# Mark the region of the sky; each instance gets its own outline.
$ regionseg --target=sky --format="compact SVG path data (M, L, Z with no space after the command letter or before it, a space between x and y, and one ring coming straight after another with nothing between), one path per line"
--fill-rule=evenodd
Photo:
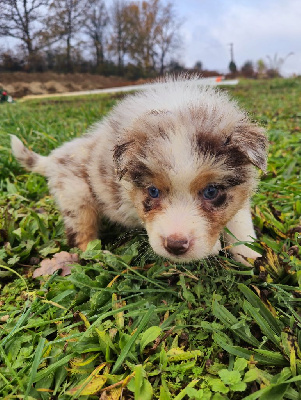
M294 74L301 74L301 0L174 0L173 3L178 17L184 20L180 31L184 41L177 58L188 67L193 67L196 61L201 61L204 69L217 70L221 72L227 72L230 59L230 43L233 43L234 55L234 61L239 68L248 60L255 62L261 58L269 66L269 58L286 59L279 71L285 76L290 76Z
M183 21L180 32L182 39L182 46L173 58L189 68L194 66L197 61L202 61L203 69L216 70L222 73L227 73L230 60L230 43L233 43L234 55L234 61L239 69L247 61L251 61L255 64L261 58L269 67L269 59L286 59L279 70L283 76L290 76L294 74L301 75L301 0L160 0L164 3L171 2L179 19ZM109 8L113 0L104 0Z

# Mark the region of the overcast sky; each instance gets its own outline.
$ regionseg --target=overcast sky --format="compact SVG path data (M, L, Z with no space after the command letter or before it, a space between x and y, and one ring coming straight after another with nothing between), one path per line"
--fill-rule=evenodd
M289 53L294 52L286 60L281 69L283 75L301 74L301 0L173 0L175 8L179 17L184 19L181 31L183 38L183 46L178 58L188 67L192 67L197 60L202 61L204 69L216 69L222 72L226 72L230 59L230 42L234 47L234 60L239 68L248 60L256 61L261 58L268 63L267 55L273 58L276 54L284 59Z
M174 56L187 67L193 67L196 61L201 61L204 69L218 70L223 73L227 72L230 59L230 43L233 43L234 53L234 60L239 69L249 59L255 63L258 59L262 59L268 64L268 57L274 58L276 54L278 58L287 58L279 71L285 76L289 76L295 73L301 75L301 0L162 0L162 2L173 2L176 13L183 22L181 29L181 35L183 39L182 49ZM104 0L109 7L113 0ZM294 54L287 57L290 52ZM7 43L14 43L12 40Z

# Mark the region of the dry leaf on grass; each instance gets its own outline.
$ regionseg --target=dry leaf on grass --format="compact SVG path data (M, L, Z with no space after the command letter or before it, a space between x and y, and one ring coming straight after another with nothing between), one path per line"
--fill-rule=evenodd
M40 264L41 266L34 271L33 276L35 278L40 276L51 275L56 271L62 269L61 276L65 276L70 274L71 270L71 264L79 262L79 258L78 254L72 254L62 250L62 252L55 254L52 259L44 259Z

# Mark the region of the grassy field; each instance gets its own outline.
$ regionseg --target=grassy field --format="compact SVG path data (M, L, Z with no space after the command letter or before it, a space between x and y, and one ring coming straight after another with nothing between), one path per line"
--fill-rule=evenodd
M230 92L268 132L270 142L269 167L253 200L254 221L258 235L258 247L262 255L252 268L244 267L224 255L191 265L177 265L155 258L149 250L144 233L123 234L108 226L109 235L102 241L92 241L85 253L67 247L61 218L48 192L45 178L23 171L12 158L9 147L9 134L15 134L36 151L45 154L65 141L82 134L88 126L107 113L119 98L103 96L32 101L0 106L0 399L141 399L194 399L217 400L226 399L297 400L301 391L301 316L300 312L301 280L300 238L301 234L301 79L282 80L257 82L244 81ZM33 272L44 259L49 259L62 251L74 254L74 265L70 275L61 276L58 271L50 276L33 277Z

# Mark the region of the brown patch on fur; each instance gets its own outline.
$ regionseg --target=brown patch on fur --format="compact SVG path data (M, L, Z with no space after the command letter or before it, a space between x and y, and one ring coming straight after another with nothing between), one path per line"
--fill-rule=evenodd
M147 213L151 211L154 207L154 202L152 198L148 197L143 201L142 205L143 203L144 212Z
M129 162L133 163L133 154L137 153L137 149L132 149L133 145L137 143L134 140L130 139L129 140L123 143L116 145L113 150L113 159L116 169L116 173L120 181L128 172L129 168L128 164L131 163ZM129 149L133 150L131 151L129 155Z
M112 179L110 179L110 177L114 177L114 171L109 167L102 162L100 162L99 165L98 170L100 177L100 181L102 181L105 185L107 189L110 193L113 199L113 203L118 207L122 204L122 200L120 192L120 187L119 183Z
M232 135L232 139L235 143L238 149L243 152L251 163L265 172L267 165L267 153L268 141L266 135L265 137L264 129L254 124L245 122L236 127L234 134Z
M88 203L86 204L81 204L78 208L78 212L76 213L65 211L63 215L65 222L66 230L66 234L69 246L73 247L78 246L81 250L85 251L88 243L92 240L97 239L98 233L98 225L99 221L98 214L97 210L94 205Z
M112 180L108 182L108 191L109 189L111 193L113 198L113 201L118 208L119 208L122 203L122 199L120 191L120 189L119 184Z
M205 215L208 221L210 221L209 226L213 234L215 231L215 226L219 232L221 229L221 225L225 224L228 220L227 215L228 207L231 200L231 195L229 195L223 190L217 197L217 198L211 201L200 197L200 202L199 209L202 215Z
M98 171L100 175L103 178L101 179L107 180L104 178L106 178L108 174L107 167L103 162L100 162L98 167Z
M248 172L241 168L239 171L239 176L237 172L236 171L236 175L226 175L223 179L223 183L226 188L228 188L240 185L244 183L249 179Z
M132 201L136 208L136 210L141 220L145 222L146 220L151 221L155 216L159 212L163 210L162 200L164 197L164 193L160 192L160 197L156 198L149 197L148 190L147 186L144 189L138 188L133 187L130 192L130 197Z
M216 199L212 200L211 203L215 208L220 208L222 206L226 206L227 194L224 192L223 192L219 194Z
M64 156L66 157L60 157L56 159L58 163L65 166L66 165L69 163L70 163L70 157L68 156Z
M221 137L216 135L211 134L206 132L199 132L198 134L197 132L196 140L197 148L200 154L205 156L212 155L217 156L221 153L222 149L223 142L221 142Z
M145 185L153 179L153 174L147 166L141 162L134 161L128 165L128 170L127 172L132 182L138 187L145 187Z
M247 188L246 185L237 186L219 195L216 200L210 201L203 200L200 208L200 212L204 215L209 222L208 227L209 231L208 236L216 237L221 231L224 227L234 216L249 196L248 186ZM224 199L224 203L219 206L218 207L218 203ZM225 200L223 194L227 195Z
M230 167L239 167L251 163L262 170L266 170L267 146L268 142L264 132L264 129L244 119L241 120L231 127L227 127L227 131L218 131L218 127L221 122L220 118L214 117L215 122L214 128L218 132L210 131L206 132L197 130L196 137L196 145L199 153L202 154L215 156L217 160L225 159L225 163ZM190 111L197 126L202 126L201 119L196 116L197 110ZM213 117L209 115L204 117L205 120Z
M167 139L168 137L167 133L166 132L163 128L159 126L158 129L160 135L163 139Z
M163 209L162 203L160 199L154 199L147 196L143 202L142 202L144 214L144 219L151 221L159 211L162 211Z
M64 172L62 172L58 174L57 179L53 185L53 188L56 190L60 190L64 189L65 183L65 179L69 176Z
M202 211L201 211L203 215L205 214L209 223L208 224L208 236L207 234L208 239L213 238L215 238L220 235L220 233L230 218L227 218L227 207L225 208L217 208L211 207L211 210L210 208L202 207Z
M98 214L96 209L91 205L85 205L82 209L80 213L79 221L79 229L77 235L77 240L78 246L81 250L85 250L88 243L92 240L97 239L98 233Z
M141 192L141 197L143 209L142 210L142 214L141 216L143 220L146 220L151 221L154 217L156 213L163 210L162 199L164 195L160 190L160 195L158 198L154 198L150 197L148 193L148 189L146 188L143 195ZM133 191L132 195L133 199L135 195L135 191Z
M198 151L202 154L215 156L217 160L224 159L226 164L231 168L238 167L251 163L262 170L266 170L266 161L267 139L262 128L249 124L237 126L234 131L229 133L226 137L202 132L197 134L197 138L196 140Z
M198 151L201 156L209 156L213 158L218 162L222 161L230 168L235 168L240 167L249 163L250 162L245 152L241 149L236 146L232 146L230 137L222 138L219 136L214 137L209 134L200 133L197 137L197 145Z
M63 189L64 185L62 181L58 181L54 186L55 189L60 191L61 190Z
M76 213L74 211L68 210L62 210L62 213L63 217L76 218Z
M160 190L160 192L164 195L168 194L171 190L172 184L171 186L171 182L169 178L166 174L158 172L153 176L153 178L151 184L153 185Z
M113 150L113 159L116 161L118 161L124 153L133 142L132 140L127 142L126 142L119 145L116 145Z
M173 125L173 123L170 117L171 112L167 110L151 110L149 114L144 119L143 123L147 126L148 130L151 132L151 136L158 136L158 135L164 139L164 140L168 139L167 129L170 129Z
M227 194L225 190L220 190L220 191L216 198L212 200L208 200L204 198L202 194L200 194L200 198L202 205L202 209L208 211L209 214L217 209L223 209L228 206L227 205L228 203L226 202L227 198Z
M124 133L125 139L124 143L120 143L114 147L113 159L115 163L118 177L121 179L126 176L130 176L130 178L138 187L142 187L144 181L156 175L158 171L150 171L147 165L143 164L143 160L147 158L155 159L154 143L158 142L158 139L169 140L168 132L172 131L175 127L175 123L169 115L170 111L160 110L151 110L133 122L132 126ZM163 160L158 160L157 165L165 161Z
M74 169L73 172L74 175L79 178L82 179L87 182L89 181L89 176L87 172L86 167L83 165L78 165L77 168Z
M72 228L68 227L67 229L66 227L66 232L67 240L69 247L76 247L77 245L77 239L76 241L77 234Z
M212 184L224 190L227 189L244 184L250 177L250 172L246 169L242 167L238 170L240 171L235 170L231 173L225 164L224 169L216 167L209 166L201 171L192 182L190 186L190 192L194 195L204 189L207 185Z
M28 168L33 168L35 165L37 161L37 159L38 157L34 155L30 155L26 160L26 165L27 163Z
M22 164L28 169L30 170L30 169L34 168L38 160L38 155L30 150L23 146L23 147L20 154L17 156L16 157L18 161Z
M85 164L79 164L70 156L66 155L66 157L60 157L56 159L58 163L66 167L66 170L69 171L75 176L86 181L88 181L89 176L88 175Z
M132 159L126 166L122 171L122 178L125 174L129 180L138 188L142 189L152 185L156 187L161 191L169 191L171 184L169 178L163 173L157 170L153 171L145 164L141 161L136 160L138 159Z
M222 171L218 170L213 170L208 168L208 170L205 170L201 171L191 183L190 186L190 192L194 195L204 188L209 184L217 183L222 182L223 176L224 178L224 174Z

